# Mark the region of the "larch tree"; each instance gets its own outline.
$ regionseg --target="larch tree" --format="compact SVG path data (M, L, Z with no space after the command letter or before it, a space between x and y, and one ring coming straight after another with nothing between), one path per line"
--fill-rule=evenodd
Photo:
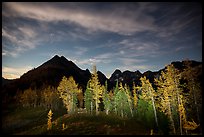
M133 91L132 89L133 93L133 108L136 109L137 107L138 100L137 89L139 88L136 87L134 81L133 83Z
M36 91L31 89L30 87L29 89L23 90L25 91L21 94L20 99L21 100L19 100L22 105L24 106L22 107L35 107L37 103L37 95Z
M174 132L172 133L176 134L176 131L174 122L172 113L171 104L168 92L167 90L162 88L163 87L165 87L165 85L164 85L162 77L160 77L158 81L156 80L158 86L159 86L157 91L159 104L158 107L164 114L168 116L170 123L170 129ZM162 71L162 75L166 75L163 73Z
M131 115L133 118L133 103L132 99L133 101L132 97L129 87L128 88L126 83L124 88L126 95L128 99L128 101L127 99L128 103Z
M105 83L105 87L103 92L103 96L102 97L105 111L107 115L108 115L110 111L112 108L112 104L111 95L108 93L107 88L107 80Z
M56 88L52 87L53 86L50 86L46 87L43 91L42 96L43 104L44 104L46 108L54 110L58 109L61 104L61 99L60 101L59 94L57 92Z
M152 102L150 104L152 105L154 112L154 116L157 127L158 127L158 122L156 109L155 104L155 98L154 100L155 95L155 91L152 86L152 85L146 77L144 76L145 77L141 77L140 80L142 84L141 86L142 94L141 98L148 102Z
M63 76L62 80L59 85L57 89L59 93L60 97L61 99L62 97L63 102L65 105L67 109L68 114L69 113L73 113L76 112L77 106L77 94L81 92L82 92L82 90L78 88L78 84L75 83L75 81L71 75L68 79L64 76Z
M87 83L86 89L84 95L84 102L86 110L87 113L92 114L93 112L94 107L94 103L93 94L89 86L90 84L90 79Z
M196 129L199 125L197 125L192 119L192 123L191 121L187 121L186 115L186 111L184 106L183 103L182 99L183 101L183 97L184 96L180 95L180 101L179 108L179 112L182 122L182 126L185 130L187 135L187 130L192 130Z
M113 106L114 112L116 115L118 111L117 108L117 101L116 94L117 94L119 90L118 85L118 80L117 78L115 89L114 87L113 96Z
M169 117L171 128L172 129L174 134L176 134L176 128L174 120L179 119L180 134L182 134L182 123L181 116L179 116L179 110L180 98L180 94L182 94L182 91L180 87L179 89L180 81L180 76L181 76L179 72L173 65L174 64L169 64L171 65L168 65L164 73L162 70L160 78L159 76L159 79L155 79L155 81L158 87L157 88L157 95L159 103L159 108Z
M51 108L48 113L48 117L47 126L47 130L51 130L52 128L52 116L53 114Z
M202 65L197 66L195 67L191 67L192 63L192 62L188 60L184 61L185 68L186 67L182 73L182 78L186 80L187 81L186 88L190 91L187 93L189 93L187 97L186 95L187 101L185 102L189 104L187 105L191 107L189 108L192 112L196 112L196 114L193 113L192 115L195 115L197 118L197 122L201 123L200 118L200 117L202 106L202 96L201 81L197 78L202 75Z
M117 114L119 115L123 118L124 116L128 116L128 115L130 112L131 114L128 100L128 97L124 88L121 82L120 85L118 89L118 90L114 96L114 99L115 107L117 111L116 115Z
M83 92L79 92L81 93L77 94L77 98L79 102L79 107L82 108L83 108L84 98Z
M93 97L93 98L95 102L95 105L96 115L100 114L99 113L99 109L98 111L99 107L99 103L101 102L100 99L102 98L103 90L103 85L102 87L99 81L97 72L96 67L94 64L93 68L93 72L89 83L89 90L91 90L93 94L92 93Z

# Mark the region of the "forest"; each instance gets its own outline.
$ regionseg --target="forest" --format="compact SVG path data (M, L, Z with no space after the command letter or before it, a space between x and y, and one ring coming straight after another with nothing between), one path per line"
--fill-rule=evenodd
M19 90L15 96L16 104L11 106L9 112L4 112L3 121L4 125L2 127L5 134L125 134L148 135L202 135L202 88L201 81L198 76L202 74L201 70L202 66L191 68L189 62L186 62L184 71L180 71L171 64L166 66L166 68L159 77L154 79L153 85L145 76L140 78L140 83L138 84L132 83L133 87L129 87L126 83L122 83L117 80L113 89L109 90L107 82L103 85L99 82L96 65L94 66L88 83L84 92L72 76L68 77L63 76L57 88L52 86L53 85L44 86L40 89L31 88L21 91ZM19 127L18 123L25 124L20 126ZM26 121L31 123L26 125ZM29 120L24 120L29 118L33 120Z

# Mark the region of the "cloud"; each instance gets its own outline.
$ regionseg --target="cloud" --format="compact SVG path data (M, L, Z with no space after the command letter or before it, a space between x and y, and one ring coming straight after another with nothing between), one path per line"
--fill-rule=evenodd
M81 65L92 65L96 64L95 65L99 64L103 63L101 64L106 64L111 63L111 60L110 59L106 59L94 58L89 58L87 59L74 59L76 63L76 64Z
M22 32L25 37L31 38L36 37L37 34L32 28L28 27L24 27L26 26L22 27L17 28Z
M3 39L8 39L11 43L3 45L13 45L13 50L4 49L3 56L9 55L14 56L26 51L46 42L54 43L55 42L64 41L70 38L69 40L80 40L91 41L95 35L95 32L111 32L125 36L130 36L127 38L115 44L120 44L119 52L125 56L126 51L129 50L136 51L135 57L144 55L157 56L158 50L157 43L148 39L143 41L134 36L142 32L151 32L155 37L169 41L175 40L173 37L188 28L199 16L191 17L194 12L190 10L183 14L177 14L184 6L171 5L165 9L162 4L146 3L111 3L108 5L103 5L103 7L98 10L97 6L102 7L96 3L33 3L17 2L19 3L12 2L8 3L4 2L2 13L3 18L14 19L9 22L18 22L11 25L16 27L11 30L3 21L2 34ZM17 21L17 19L24 19L28 21L28 23L24 22L24 23ZM79 50L76 54L84 54L83 50ZM159 13L160 17L153 14L155 11ZM35 22L35 25L30 24L29 21ZM63 29L58 26L63 25Z
M75 54L80 56L87 52L88 50L88 48L84 47L76 46L74 47L76 50Z
M33 41L35 38L37 34L35 31L30 28L26 27L21 27L17 29L10 30L5 27L6 28L2 28L2 35L3 51L2 55L5 56L10 56L10 55L14 57L19 56L17 55L27 50L35 48L38 43L38 41L37 40Z
M20 78L21 74L22 75L33 68L34 67L28 66L24 67L15 68L11 67L2 67L2 76L7 79L13 79Z
M3 78L8 79L14 79L19 78L19 75L8 73L10 74L5 73L3 76Z
M201 26L202 19L202 15L200 10L202 10L201 6L197 3L181 3L179 4L175 3L171 3L173 4L169 4L169 6L165 5L160 5L159 11L160 11L158 16L156 19L158 28L156 29L155 34L157 36L161 38L164 38L169 41L175 39L171 39L171 37L177 36L178 37L182 32L182 35L185 35L186 31L190 29L192 30L193 29L197 27Z
M148 41L144 38L137 37L139 38L137 38L131 37L129 38L125 38L125 39L109 44L119 53L117 54L121 57L131 58L140 57L144 58L149 57L155 57L163 54L164 52L162 49L161 44L157 44L159 43L155 41L157 40L153 40L149 39Z
M64 4L68 7L66 8L61 7L57 6L54 6L54 4L46 3L21 3L17 2L19 3L4 3L5 7L9 8L10 12L3 12L3 15L6 16L21 17L33 19L38 21L53 22L57 22L61 21L65 22L74 23L92 31L102 31L113 32L118 33L124 35L130 35L136 33L134 32L139 32L149 30L154 30L154 18L153 18L147 14L145 14L145 8L136 8L134 14L127 12L125 12L126 8L121 11L121 8L107 9L103 9L99 12L91 12L87 9L85 9L81 8L81 9L73 7L73 6L66 3L61 4L64 5ZM84 3L79 3L78 7L79 6L83 6Z
M126 65L131 65L144 62L147 61L145 59L141 59L129 58L119 58L119 59L123 65L128 66Z
M3 48L2 49L2 57L5 56L9 56L16 57L17 56L17 52L13 52L6 50ZM2 43L3 46L1 47L5 47L5 44Z

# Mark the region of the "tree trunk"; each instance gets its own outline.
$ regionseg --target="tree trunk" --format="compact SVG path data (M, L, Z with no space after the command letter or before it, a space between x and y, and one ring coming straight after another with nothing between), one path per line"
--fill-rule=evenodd
M107 108L106 113L107 116L109 111L109 110Z
M121 115L123 119L123 109L121 109ZM124 108L122 106L122 102L121 104L121 108Z
M92 116L93 107L92 100L91 103L91 114Z
M178 90L177 83L174 77L174 81L176 88L177 97L178 105L178 111L179 109L179 104L181 103L180 100ZM180 134L182 135L183 134L182 131L182 119L181 114L179 114L179 118L180 124L179 122L180 126Z
M96 107L96 115L98 115L99 114L98 109L98 104L96 99L95 103Z
M133 118L133 114L131 106L130 101L128 101L130 110L132 116Z
M194 84L193 86L193 91L191 92L193 92L195 107L196 105L197 117L198 121L200 124L199 112L197 102L196 96L194 90Z
M154 111L155 121L158 128L158 121L155 107L154 100L153 96L150 89L149 89L151 97L153 108Z
M154 101L153 96L152 98L152 103L154 111L155 121L158 128L158 121L156 111Z
M175 126L174 123L171 111L170 102L168 100L168 108L169 110L168 111L169 115L168 113L170 121L171 122L171 126L173 130L173 133L176 134Z
M181 114L179 114L180 115L179 120L180 120L180 133L181 133L181 135L184 134L182 133L182 117L181 117ZM180 100L179 97L178 97L178 104L180 104ZM178 95L177 95L178 96Z

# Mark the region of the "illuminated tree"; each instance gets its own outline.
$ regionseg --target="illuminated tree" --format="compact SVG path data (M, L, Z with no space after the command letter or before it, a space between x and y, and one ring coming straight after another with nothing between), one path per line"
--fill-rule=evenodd
M87 83L87 85L84 95L85 107L87 112L91 114L92 114L94 106L94 101L92 92L89 87L90 79Z
M190 107L188 107L192 116L196 115L195 116L197 117L197 120L200 124L200 117L202 106L202 95L201 82L198 77L202 75L202 65L197 66L195 67L191 67L192 63L192 62L187 60L183 62L185 66L186 67L182 73L182 78L188 82L184 83L186 84L185 89L186 87L189 91L187 95L188 96L185 96L186 101L184 100L188 105ZM193 113L196 112L196 114Z
M111 97L107 90L107 80L105 83L105 86L102 98L103 100L104 108L107 115L109 114L109 112L112 108L112 102Z
M48 119L47 126L47 130L50 130L52 127L52 113L53 115L51 108L48 113Z
M148 102L152 105L154 112L154 116L157 127L158 127L158 122L156 110L155 105L154 97L155 91L152 86L152 85L146 77L145 76L140 78L142 84L141 88L142 92L141 99L142 99Z
M182 94L182 90L179 87L180 83L180 74L178 70L171 64L172 65L168 65L164 73L162 70L160 78L159 79L155 79L155 81L158 87L157 88L157 92L158 106L162 112L163 112L169 117L170 125L171 128L174 134L176 134L176 129L174 119L179 119L180 131L181 135L182 133L182 124L181 117L177 118L179 115L179 106L178 106L180 103L180 96L178 95Z
M118 81L117 79L116 85L114 89L113 96L113 105L115 114L117 114L117 101L116 94L117 94L119 90L118 85Z
M84 99L83 92L81 92L77 94L77 98L79 102L79 107L82 108L83 108L83 103Z
M127 99L130 112L132 117L133 117L133 110L132 112L133 108L133 105L132 98L130 90L127 86L127 85L126 83L124 88L126 95L128 99Z
M180 95L180 99L179 110L180 117L182 121L181 126L182 124L182 127L186 130L186 134L187 134L187 130L192 130L196 129L199 125L197 125L193 120L192 122L188 121L187 122L185 107L183 105L183 100L182 102L183 97L184 96Z
M58 88L57 87L60 97L61 99L62 97L63 102L65 105L67 109L67 113L72 113L76 112L77 106L77 94L81 92L82 92L82 90L78 88L78 84L75 83L75 81L71 75L68 79L64 76L62 79L62 80L59 85Z
M114 106L116 109L116 114L120 115L123 119L124 116L129 116L127 115L131 113L132 115L130 108L131 110L131 107L128 100L128 96L126 92L124 87L123 86L121 82L120 85L118 89L119 90L115 92L116 94L114 96L114 105L116 106Z
M133 102L134 106L133 104L134 108L135 109L136 109L138 102L138 96L136 92L138 88L136 87L134 81L133 84Z
M102 98L103 88L100 83L98 79L98 75L97 73L96 66L93 66L93 73L89 82L89 86L88 89L91 90L95 104L96 115L100 114L99 113L99 109L98 111L99 105L100 101L101 103L100 99Z

